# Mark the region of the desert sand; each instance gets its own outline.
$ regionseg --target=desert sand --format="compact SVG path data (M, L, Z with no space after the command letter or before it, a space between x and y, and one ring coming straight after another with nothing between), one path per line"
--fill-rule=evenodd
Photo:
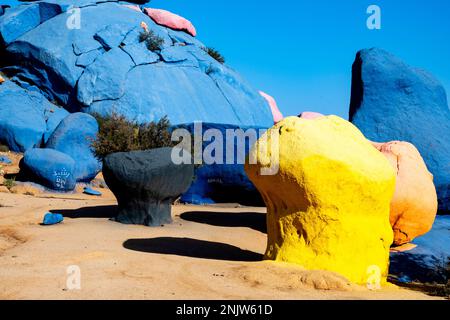
M41 194L37 196L0 193L0 299L435 299L422 293L402 289L389 285L378 291L370 291L363 287L348 284L346 280L335 274L321 271L305 271L299 266L262 261L266 243L265 224L265 208L240 207L236 205L218 206L194 206L174 205L173 210L174 224L156 228L119 224L109 219L114 213L116 202L109 190L102 189L104 195L98 198L80 194L67 195ZM67 268L72 265L79 266L81 273L81 290L70 290L66 288ZM40 226L43 215L48 210L65 214L65 219L62 224L51 226Z

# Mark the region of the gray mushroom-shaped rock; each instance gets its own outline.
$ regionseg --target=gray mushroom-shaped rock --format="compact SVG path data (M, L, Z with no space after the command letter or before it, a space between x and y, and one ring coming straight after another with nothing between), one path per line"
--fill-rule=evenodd
M183 193L187 190L193 181L194 165L190 164L184 164L178 165L173 162L171 156L173 148L161 148L145 151L137 151L122 153L115 153L107 156L104 160L103 172L105 181L118 200L119 210L115 220L125 224L137 224L149 226L158 226L172 222L171 213L171 204Z

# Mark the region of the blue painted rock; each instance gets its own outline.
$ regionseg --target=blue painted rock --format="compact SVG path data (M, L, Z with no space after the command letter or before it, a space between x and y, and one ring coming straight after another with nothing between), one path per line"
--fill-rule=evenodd
M101 171L101 162L95 157L91 148L91 144L96 138L98 131L98 124L95 118L86 113L73 113L63 119L48 140L46 147L62 152L70 156L75 162L75 170L74 174L77 181L90 182Z
M202 50L204 46L201 42L187 33L156 24L149 16L138 10L126 6L126 2L85 0L76 3L80 8L80 24L78 29L76 12L68 11L72 0L49 0L17 7L16 11L24 12L13 17L7 11L0 19L0 34L9 45L4 49L9 57L8 74L16 76L26 82L35 84L51 101L56 100L70 111L98 112L104 115L114 111L140 123L156 120L167 115L172 124L190 123L198 120L206 122L268 127L274 124L270 108L261 96L236 72L215 60ZM139 35L142 31L141 22L145 23L149 29L164 40L161 50L149 51L144 43L139 43ZM48 13L43 16L35 7L41 8L46 3ZM74 23L67 27L68 19ZM53 16L52 12L63 12Z
M125 153L116 153L108 155L104 160L103 171L105 182L117 198L119 210L116 221L126 224L136 224L150 226L160 226L171 222L171 204L184 192L189 188L193 178L194 168L193 164L175 164L172 160L172 148L160 148L146 151L137 151Z
M418 281L430 283L434 281L441 283L447 283L448 279L446 274L450 257L450 246L447 244L450 243L450 216L437 216L435 222L431 231L425 235L414 240L412 243L418 246L413 249L405 252L391 252L390 274L400 279L400 281L407 282Z
M204 163L195 169L195 180L188 191L182 195L181 201L185 203L198 204L208 204L229 202L250 205L264 205L259 192L248 178L244 168L245 157L249 150L252 144L248 138L252 131L255 135L255 143L261 133L265 132L268 128L256 127L249 127L219 124L202 123L201 136L207 131L213 130L222 137L222 148L217 148L222 151L222 156L212 160L217 160L216 163ZM211 153L213 145L213 138L208 141L202 143L202 155ZM233 136L227 137L227 130L232 133L238 130L250 134L245 138L239 140ZM184 124L176 127L187 129L192 135L195 130L195 124ZM227 163L227 150L232 152L230 158Z
M429 171L433 174L439 200L439 209L443 212L450 212L450 111L445 90L440 82L426 71L410 66L391 54L381 49L369 49L358 52L353 67L352 92L350 110L350 119L364 134L371 141L404 141L412 143L419 151L425 161Z
M1 163L5 164L9 164L8 165L12 163L12 161L8 158L10 157L5 156L1 156L0 154L0 165Z
M59 214L51 213L46 213L43 220L42 224L45 225L53 225L61 223L64 219L63 215Z
M21 175L44 186L57 191L73 191L76 185L76 180L74 175L75 165L75 161L68 155L52 149L31 149L24 153L23 161L21 163Z
M44 135L49 135L57 124L68 112L50 103L44 96L39 93L25 90L9 80L0 85L0 141L7 144L12 151L19 152L23 152L34 147L39 147L42 143Z
M101 196L102 194L102 193L98 191L88 187L85 187L83 193L88 194L86 195Z

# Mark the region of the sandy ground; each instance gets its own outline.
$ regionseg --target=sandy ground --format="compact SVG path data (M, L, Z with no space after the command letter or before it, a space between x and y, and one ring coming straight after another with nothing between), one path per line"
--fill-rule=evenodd
M391 285L379 291L371 291L362 287L350 285L341 277L332 273L317 271L306 271L297 266L261 261L266 243L264 208L239 207L233 206L223 207L173 206L174 224L158 228L124 225L108 220L114 213L116 202L108 190L102 189L105 196L98 198L78 194L70 195L54 195L42 194L36 197L27 195L0 193L0 299L7 299L433 299L419 292L403 290ZM79 266L81 274L81 289L70 290L67 286L67 268L72 265ZM40 226L43 215L48 210L63 213L66 217L64 223L53 226Z

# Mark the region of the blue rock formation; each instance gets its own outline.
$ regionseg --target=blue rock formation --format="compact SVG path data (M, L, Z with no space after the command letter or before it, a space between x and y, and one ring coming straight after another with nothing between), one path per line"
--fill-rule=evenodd
M9 157L1 155L0 156L0 164L8 164L6 165L12 164L12 162Z
M96 138L98 131L98 124L95 118L88 114L82 113L73 113L63 119L48 140L46 147L59 151L68 155L75 161L75 167L74 174L76 181L89 182L101 171L101 164L92 152L91 145Z
M350 108L350 121L360 129L368 139L379 142L384 142L396 140L406 141L415 145L423 157L430 171L433 175L439 198L439 209L443 212L450 212L450 111L445 90L439 81L426 71L409 66L395 56L381 49L369 49L358 52L353 67L352 92Z
M45 97L36 92L26 90L22 88L10 81L8 81L0 85L0 142L5 143L12 151L19 152L23 152L31 148L40 146L45 139L53 130L58 125L60 120L68 114L67 111L56 106L47 101Z
M63 222L64 218L62 214L48 213L46 213L43 220L42 225L47 225L45 226L58 224L62 222Z
M184 203L199 204L227 203L225 202L239 203L247 205L263 205L263 202L258 191L253 184L248 178L245 172L243 163L251 145L249 138L251 136L250 132L254 132L255 142L259 137L261 133L266 131L268 128L258 127L249 127L206 123L202 123L201 136L203 136L207 130L216 130L223 138L221 142L223 147L221 158L217 157L221 164L216 163L212 164L204 163L196 168L194 181L188 191L182 195L181 200ZM233 136L227 136L227 130L232 133L239 129L249 134L246 138L239 141ZM202 154L211 154L207 148L212 149L215 140L211 139L202 143ZM195 124L191 123L177 126L177 128L186 129L192 135L195 131ZM227 153L227 149L232 151L232 153ZM230 158L227 163L227 154ZM211 155L216 156L215 151ZM194 149L190 151L194 154Z
M75 172L75 161L69 156L61 152L51 149L31 149L24 153L23 161L21 163L21 174L44 186L57 191L70 191L74 190L76 183L74 172Z
M446 274L450 257L450 231L450 216L438 216L431 231L423 236L416 239L411 243L418 245L411 251L396 253L391 253L390 274L396 276L403 282L421 281L422 282L431 282L435 281L441 283L445 283L449 280Z
M35 2L8 10L0 19L0 35L8 46L4 48L7 54L8 67L3 70L9 75L17 77L42 91L50 101L55 100L71 112L81 111L92 113L110 114L114 111L140 123L158 120L166 114L173 125L198 121L238 125L270 127L273 121L270 109L260 95L234 71L216 61L201 49L205 46L200 41L181 31L176 31L156 24L147 15L124 6L125 2L92 0L77 1L82 19L80 28L67 28L67 22L79 13L69 8L73 1L48 0ZM139 40L141 22L145 22L152 31L165 41L160 51L151 52Z

